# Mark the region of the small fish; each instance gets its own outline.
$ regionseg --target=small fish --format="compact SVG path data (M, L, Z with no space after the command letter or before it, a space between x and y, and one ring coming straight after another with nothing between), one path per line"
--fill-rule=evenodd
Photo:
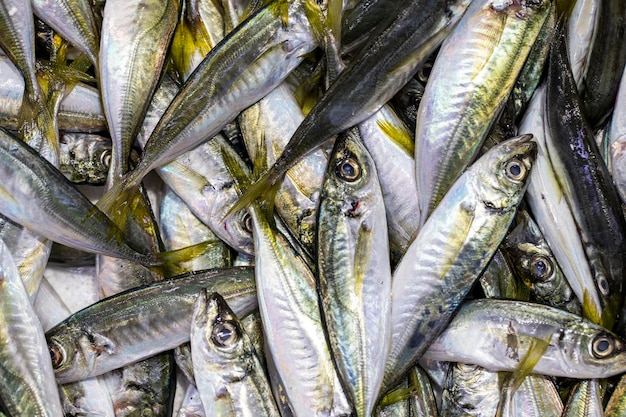
M201 291L195 306L192 321L190 340L195 379L206 414L212 416L256 416L278 417L279 414L271 394L271 390L262 366L251 342L241 323L222 297L218 293L207 294L207 291Z
M477 364L489 370L513 372L520 366L520 362L532 346L541 346L545 350L530 372L537 374L578 379L603 378L621 374L626 368L626 348L622 339L618 336L582 317L556 308L534 303L508 300L485 299L464 302L451 323L429 347L424 355L424 359ZM472 340L473 349L467 349L467 340Z
M66 383L102 374L174 348L188 341L191 318L199 290L205 288L218 292L228 301L235 312L243 317L256 308L256 295L252 268L247 267L234 267L223 269L211 270L188 274L110 297L92 305L74 314L50 330L46 334L57 382Z
M392 345L385 370L384 387L388 388L416 362L439 332L443 330L457 307L480 274L504 237L524 193L537 148L530 135L524 135L501 143L480 158L458 179L423 227L394 271L392 281Z

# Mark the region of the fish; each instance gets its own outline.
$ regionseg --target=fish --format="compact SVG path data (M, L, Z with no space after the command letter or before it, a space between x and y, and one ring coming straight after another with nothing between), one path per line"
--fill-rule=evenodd
M244 317L257 306L252 267L232 267L232 268L198 271L112 296L96 303L76 313L46 332L50 352L57 382L67 383L103 374L173 348L189 341L189 331L193 309L200 288L208 288L221 294L237 314Z
M196 382L206 415L225 416L237 416L254 415L272 417L279 417L278 410L270 393L270 387L260 361L257 356L251 341L237 317L218 293L207 294L206 290L200 292L193 313L190 339L192 357L196 378Z
M458 306L482 271L504 237L524 193L537 148L530 135L523 135L501 143L484 155L460 177L422 228L393 273L392 280L392 345L386 364L383 391L388 388L416 362L439 332L443 330Z
M274 165L252 184L231 211L236 211L265 193L270 186L276 184L286 171L305 155L334 135L368 118L396 93L412 76L423 62L440 44L464 12L469 2L464 0L449 2L438 0L422 0L414 2L403 2L393 15L393 19L375 30L359 53L341 73L307 115ZM395 51L383 61L379 58L382 51Z
M37 317L11 255L5 244L0 239L0 294L3 318L0 324L0 363L3 370L0 380L0 403L3 409L8 411L9 415L19 415L61 417L63 413L52 367L46 347L46 342L42 326Z
M489 0L472 2L458 24L442 45L432 68L417 115L415 137L416 176L420 211L420 226L424 223L453 183L476 156L490 128L501 111L527 56L553 5L552 1L526 2L496 2ZM449 71L451 64L458 71ZM496 89L493 83L499 84Z
M391 337L391 267L385 208L381 187L374 163L354 128L338 135L332 151L322 189L318 211L317 282L331 350L344 386L355 408L357 416L368 416L373 412L382 381L386 358L390 347Z
M556 308L534 303L510 300L483 299L464 302L451 323L429 347L424 354L424 359L468 363L479 365L491 371L515 371L526 354L531 347L545 349L531 371L534 374L581 379L598 378L605 378L623 373L624 342L619 336L582 317ZM467 349L464 344L471 339L475 349Z

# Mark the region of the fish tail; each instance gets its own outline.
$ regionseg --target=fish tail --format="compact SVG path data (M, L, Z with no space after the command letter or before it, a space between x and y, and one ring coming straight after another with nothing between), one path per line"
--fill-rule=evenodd
M100 199L96 205L103 213L117 225L120 230L125 230L128 223L133 212L132 208L137 205L137 198L141 198L140 185L130 181L130 177L123 177L123 179L112 186Z
M189 271L178 264L188 262L206 253L222 243L220 241L212 240L208 240L190 246L168 251L154 253L152 257L152 267L157 270L158 273L165 277L171 277L180 275Z

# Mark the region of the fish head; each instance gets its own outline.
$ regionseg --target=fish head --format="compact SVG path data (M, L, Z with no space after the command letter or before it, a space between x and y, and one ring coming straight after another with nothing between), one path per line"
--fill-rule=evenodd
M579 316L574 316L566 325L556 331L551 344L559 350L560 354L554 356L559 363L558 366L565 370L564 375L576 373L581 378L605 378L623 373L626 369L626 344L623 339L612 332Z
M116 354L116 344L110 339L105 336L96 333L87 328L75 325L73 322L61 324L50 330L46 335L54 372L58 383L62 384L84 379L102 373L97 371L102 357L107 357Z
M359 132L355 128L338 135L329 164L324 185L323 198L331 198L339 204L341 215L348 218L361 218L369 212L371 207L374 203L373 187L374 181L378 181L377 174L373 163L365 148L360 142Z
M226 366L231 379L241 379L247 375L248 371L246 366L239 366L239 364L247 362L245 359L253 354L249 350L250 342L246 340L246 335L240 322L223 297L217 293L209 293L205 290L199 294L192 320L191 344L192 350L192 358L196 356L193 348L201 347L207 360L207 366L219 368L222 375ZM195 364L197 359L192 359Z
M487 209L506 212L517 207L526 189L532 166L535 160L537 152L537 145L532 139L532 134L527 134L504 141L492 148L469 168L476 173L474 177L474 190Z

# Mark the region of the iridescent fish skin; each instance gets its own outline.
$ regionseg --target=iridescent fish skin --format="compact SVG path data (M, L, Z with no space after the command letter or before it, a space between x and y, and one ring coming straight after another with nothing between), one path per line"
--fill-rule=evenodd
M582 307L572 290L559 265L538 226L526 211L518 211L517 225L507 236L503 242L504 248L521 279L531 290L536 300L542 303L563 309L581 315Z
M596 27L597 32L589 56L589 66L581 90L581 97L584 108L585 117L592 128L597 128L606 120L611 113L616 95L618 84L626 62L626 50L622 47L626 37L626 10L620 0L606 0L601 3L598 14Z
M100 37L98 25L91 2L71 0L51 1L53 0L32 0L32 7L35 14L63 37L87 55L91 62L98 68L98 56Z
M453 363L450 367L448 373L442 396L442 401L440 413L440 417L471 416L480 417L495 416L500 400L500 391L498 377L497 373L485 369L476 365L461 363Z
M585 253L592 272L593 287L583 289L588 292L597 292L601 302L601 309L593 316L587 316L608 329L612 329L623 301L622 291L624 274L626 270L626 224L618 194L597 145L591 128L584 118L582 104L569 63L564 32L558 30L551 47L546 87L546 119L552 140L546 141L548 151L555 170L555 175L564 190L564 196L571 208L578 232L584 244ZM614 329L619 335L626 335L626 326Z
M247 149L254 166L263 167L272 165L279 156L290 138L305 117L288 85L284 82L261 100L241 113L238 120ZM274 198L275 209L285 221L287 226L309 253L314 253L316 230L316 215L320 190L328 161L328 149L318 149L308 155L288 171Z
M307 115L296 131L279 159L250 187L235 208L237 209L266 192L268 185L276 184L286 171L305 155L336 134L370 117L408 81L426 59L439 45L464 13L470 1L460 0L450 2L439 0L424 0L417 3L403 2L384 24L374 30L368 41L351 61L349 66L341 73ZM385 51L394 51L385 59L379 59Z
M449 325L429 347L424 355L424 359L456 362L473 363L493 371L515 371L531 346L545 348L544 352L532 369L532 373L552 376L583 379L592 378L604 378L623 373L626 368L626 346L621 338L598 325L577 315L556 308L534 303L509 300L484 299L465 301ZM467 340L471 340L475 349L467 349Z
M361 141L357 129L353 128L337 136L329 162L320 198L318 218L318 287L330 345L339 374L355 408L357 417L370 415L373 411L380 387L391 338L391 273L386 216L381 187L374 162Z
M598 379L591 379L578 382L571 391L566 405L561 417L576 417L580 416L591 417L603 417L605 416L602 398L602 388Z
M420 231L393 273L392 283L392 347L386 364L384 385L387 389L419 359L430 343L445 326L460 303L482 271L504 237L526 188L527 180L536 152L536 147L529 134L500 143L484 155L461 176Z
M385 105L371 117L358 125L359 132L363 142L375 163L381 185L386 212L392 265L396 264L404 254L417 233L419 218L419 208L415 175L414 142L413 133L409 130L390 106Z
M102 35L99 59L99 81L101 86L102 100L109 130L114 146L111 170L112 186L123 175L129 171L129 162L130 150L150 102L147 98L152 97L159 81L167 50L177 22L180 7L179 0L157 1L125 0L106 1L102 25ZM137 14L141 14L141 19L137 19Z
M0 239L0 311L2 318L0 322L0 367L2 371L0 375L0 404L13 416L60 417L63 413L49 355L45 347L45 338L42 327L32 306L9 250Z
M182 155L175 160L155 170L161 178L187 205L193 213L221 239L240 253L253 254L253 244L251 232L245 225L246 212L243 210L225 218L226 213L238 197L235 187L235 182L224 160L224 155L234 153L233 149L221 132L207 142ZM166 75L163 79L153 98L137 140L141 146L145 146L149 136L179 89L175 82Z
M500 2L488 0L473 2L453 31L443 44L434 64L418 111L415 143L416 174L420 209L420 226L424 223L453 183L476 156L491 126L502 109L534 41L552 7L552 1L522 2ZM451 66L458 70L449 71Z
M121 231L57 170L29 147L3 131L0 131L0 169L3 178L12 178L0 187L0 194L2 195L0 212L13 221L52 240L78 249L136 260L142 263L155 265L159 263L152 255L140 254L125 243Z
M119 192L135 187L150 170L163 165L195 147L216 134L241 111L264 96L284 80L290 71L302 61L302 56L315 48L316 44L308 20L305 16L303 0L288 2L282 0L269 4L248 18L216 46L206 57L183 86L159 121L144 149L144 157L138 166L124 180L123 189L115 191ZM288 14L283 17L283 6Z
M256 307L256 295L252 268L234 267L225 269L203 271L160 282L108 298L76 313L46 333L48 344L54 358L53 363L58 383L70 382L101 374L176 347L189 340L189 331L193 309L199 290L205 288L218 292L225 298L236 313L243 317Z
M69 133L63 133L60 138L60 164L59 169L72 183L79 184L103 185L106 181L111 161L111 155L112 149L111 140L100 135L84 133L75 134Z
M220 295L216 293L209 294L205 291L201 291L195 306L192 321L190 340L192 357L196 382L204 407L206 415L223 416L260 416L275 417L279 416L266 375L250 339L243 329L242 324Z
M609 166L611 170L612 177L620 196L622 203L626 203L626 162L625 164L626 153L626 66L625 68L618 92L618 94L615 105L615 111L610 123L609 134L610 145L609 146Z
M11 0L0 3L0 46L22 74L25 82L27 97L33 104L40 104L42 97L40 87L36 77L35 68L35 30L31 4L31 0Z

